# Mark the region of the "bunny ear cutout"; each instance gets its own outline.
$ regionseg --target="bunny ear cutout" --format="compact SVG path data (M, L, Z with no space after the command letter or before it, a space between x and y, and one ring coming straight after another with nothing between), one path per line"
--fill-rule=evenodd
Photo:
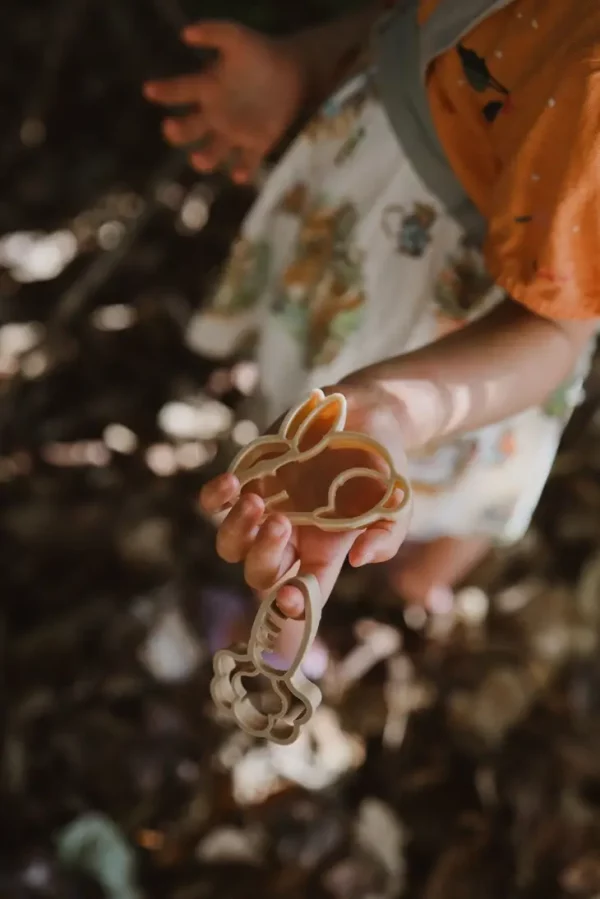
M306 402L296 409L291 410L283 421L278 435L268 435L258 438L240 451L228 469L239 479L241 489L248 488L261 496L269 509L289 501L288 493L276 473L288 463L304 461L317 455L327 448L329 441L342 432L346 421L346 401L344 395L336 394L326 397L321 390L314 390ZM293 510L285 510L293 521Z
M283 421L279 431L279 436L288 440L292 440L296 437L298 430L309 414L319 407L326 397L320 389L314 389L306 400L301 405L291 409Z
M258 476L256 472L263 468L263 464L280 458L290 450L288 441L276 436L268 435L253 441L239 452L229 467L229 471L237 477L242 482L247 481L250 476L253 478Z
M284 421L282 428L282 436L291 441L301 453L318 454L326 445L331 436L342 431L345 425L347 406L345 398L342 394L334 394L326 398L321 390L313 392L309 399L288 421Z
M277 469L291 453L289 442L276 436L265 436L254 441L240 451L229 467L229 472L236 476L240 483L240 488L243 489L251 485L252 491L262 497L265 502L266 506L273 506L287 499L287 493L283 490L276 476Z

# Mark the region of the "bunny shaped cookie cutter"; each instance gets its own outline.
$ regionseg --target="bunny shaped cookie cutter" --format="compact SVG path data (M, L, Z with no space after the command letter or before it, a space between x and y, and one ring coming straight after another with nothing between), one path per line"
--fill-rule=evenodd
M327 450L358 449L370 455L379 463L380 468L363 466L350 468L339 473L330 484L326 504L308 511L287 510L283 512L293 525L313 525L325 531L345 531L364 528L379 521L396 519L410 501L410 489L407 481L396 470L389 452L379 442L364 434L344 430L347 412L346 398L340 393L326 397L322 390L314 390L306 401L290 411L284 419L277 435L268 435L258 438L242 449L231 464L229 471L237 477L242 490L254 482L265 503L265 509L270 511L290 498L284 488L271 495L264 496L264 484L284 467L309 461ZM355 479L370 479L382 486L382 495L371 508L352 516L335 515L338 490ZM309 440L311 430L320 424L326 428L325 432L311 444ZM399 491L403 496L397 500Z
M222 713L236 721L239 727L251 736L265 739L284 745L294 742L299 735L301 727L308 722L320 704L321 694L319 688L308 680L301 670L301 664L317 633L321 615L321 596L317 580L312 575L298 576L299 563L296 563L287 575L277 583L261 606L254 622L247 646L222 650L215 655L213 662L214 675L211 684L211 693L214 703ZM270 665L263 655L273 651L286 618L276 606L277 593L284 583L298 587L303 595L305 606L302 638L294 659L286 671L282 671ZM260 677L266 685L261 697L261 707L254 703L248 692L245 680Z
M322 597L317 580L311 575L301 576L298 561L272 589L257 613L247 645L220 651L214 656L211 694L215 705L249 735L285 745L295 742L303 725L309 721L321 700L321 691L303 675L302 665L317 633L322 609ZM326 396L321 390L314 390L306 401L290 411L283 421L277 435L261 437L252 442L237 455L229 469L238 478L241 489L255 483L261 495L265 494L264 486L285 466L306 461L329 449L358 449L372 455L379 464L379 468L363 466L343 470L334 477L329 487L326 504L304 511L286 509L284 513L295 526L311 525L325 531L347 531L363 529L379 521L396 519L411 500L409 484L396 470L390 454L381 444L364 434L344 431L347 409L345 397L339 393ZM302 637L294 659L285 672L275 668L265 659L265 653L272 652L287 619L276 604L277 594L285 583L299 588L304 598L304 616ZM372 479L380 485L381 496L371 507L351 517L336 515L336 498L341 487L357 478ZM290 498L285 487L263 497L267 512ZM246 684L255 678L267 686L258 704L250 697ZM313 427L317 428L317 439L310 443L308 438Z

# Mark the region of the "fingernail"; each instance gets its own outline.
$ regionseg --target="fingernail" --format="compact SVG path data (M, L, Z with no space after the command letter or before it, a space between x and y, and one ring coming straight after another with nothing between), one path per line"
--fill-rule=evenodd
M237 480L233 476L228 473L220 477L217 481L218 488L221 493L225 493L229 494L238 489L238 484Z
M277 597L277 604L285 616L292 618L296 618L302 614L304 606L303 600L299 597L292 594L291 596L287 593L284 587Z
M286 536L288 529L287 525L283 522L278 520L274 520L268 522L267 529L270 536L276 539L280 539Z
M356 567L362 567L366 565L371 564L374 558L373 554L371 551L363 553L358 562Z
M303 608L300 604L284 600L277 600L277 604L281 612L288 618L295 620L301 616Z
M251 495L249 495L243 498L242 503L241 514L245 517L254 517L258 510L258 497Z

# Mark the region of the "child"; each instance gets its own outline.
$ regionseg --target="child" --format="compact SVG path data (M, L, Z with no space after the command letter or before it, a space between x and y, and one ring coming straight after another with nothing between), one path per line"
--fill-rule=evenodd
M187 28L184 38L190 45L216 47L219 61L206 72L146 86L146 97L161 104L195 104L187 117L165 121L165 136L174 145L204 144L190 153L195 168L205 172L228 160L235 180L246 181L307 106L318 110L269 178L243 227L211 306L201 317L198 347L256 329L264 426L317 386L330 385L348 398L351 425L385 443L412 480L414 499L409 537L418 544L397 572L395 584L406 599L435 607L451 600L451 588L486 551L491 541L515 541L525 532L548 475L566 422L580 396L600 313L600 11L597 0L568 3L558 0L403 0L387 11L380 2L328 25L276 42L229 23L208 22ZM357 536L292 529L284 515L270 514L263 523L263 501L249 494L239 500L236 478L224 474L203 489L202 504L210 513L234 505L218 532L218 552L229 562L245 561L247 583L263 591L299 557L303 572L315 572L327 597L346 557L356 566L393 559L406 536L407 521L374 527ZM284 587L278 602L291 616L302 613L299 591ZM325 477L315 460L309 483Z

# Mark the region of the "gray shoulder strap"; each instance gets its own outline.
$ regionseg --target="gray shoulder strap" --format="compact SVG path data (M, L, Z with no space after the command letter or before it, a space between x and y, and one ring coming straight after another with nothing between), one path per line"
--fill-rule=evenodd
M514 0L442 0L422 28L420 37L421 53L421 75L425 75L430 64L435 58L458 44L467 33L494 13L510 5Z
M397 138L413 168L427 187L439 200L449 215L455 219L474 243L483 244L486 228L485 221L466 194L450 165L438 137L430 111L425 83L421 75L420 35L417 14L417 0L400 0L392 14L384 20L374 34L375 75L381 99Z
M381 97L391 123L407 157L427 187L437 196L448 212L463 228L468 238L476 243L482 243L485 236L486 224L455 175L440 143L430 112L425 82L425 74L430 63L439 55L454 46L477 24L515 0L442 0L424 27L418 25L418 0L398 0L392 11L383 19L374 36L374 48L376 63L376 77Z

